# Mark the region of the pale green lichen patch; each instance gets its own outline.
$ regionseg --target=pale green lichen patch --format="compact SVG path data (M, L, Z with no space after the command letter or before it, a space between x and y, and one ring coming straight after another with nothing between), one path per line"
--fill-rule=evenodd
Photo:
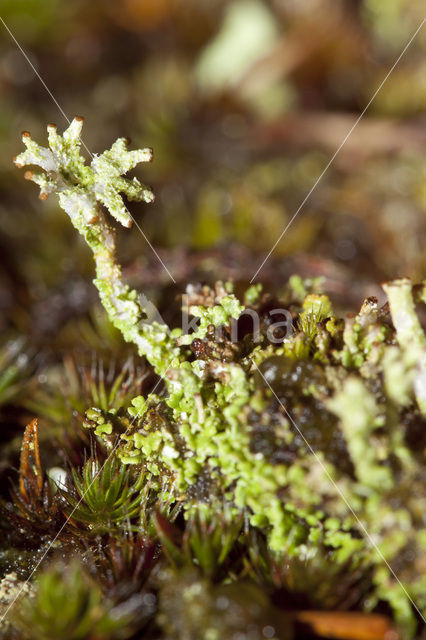
M189 314L200 319L196 331L190 334L182 335L178 340L179 345L188 345L192 343L195 338L202 339L206 336L209 326L213 325L216 328L229 325L231 319L237 319L243 311L245 307L240 302L232 293L222 297L219 303L209 307L198 305L193 305L189 307Z
M87 413L87 423L110 448L115 441L121 462L142 467L157 481L165 477L188 516L200 510L212 513L225 502L229 514L241 514L267 538L269 550L279 562L284 556L305 563L327 548L333 563L348 571L361 567L370 569L376 589L369 602L387 599L409 635L414 614L407 593L423 607L421 566L426 560L426 509L418 451L425 439L413 446L412 431L426 410L426 341L416 311L411 282L402 279L385 285L390 309L378 306L377 300L368 297L358 314L341 319L335 316L330 299L319 290L319 282L293 276L285 292L294 329L274 344L268 337L269 316L262 311L262 288L255 286L246 291L245 302L262 317L259 339L237 335L231 361L217 357L215 349L199 354L204 340L216 329L221 340L231 340L231 329L246 308L226 285L217 286L215 295L206 293L199 303L189 305L188 313L199 318L199 326L186 336L159 323L148 323L137 292L125 285L115 254L114 234L100 205L126 227L130 219L120 193L131 199L152 200L150 192L136 180L128 181L121 175L151 156L147 150L129 152L122 138L87 166L79 152L81 121L75 120L62 137L49 127L49 149L39 146L26 134L23 139L28 149L15 160L18 165L38 165L44 172L28 176L40 186L43 197L52 192L59 193L60 203L93 252L96 266L95 283L111 321L164 379L165 395L137 396L128 412L105 412L94 409ZM388 568L394 566L400 572L405 592Z
M380 440L374 437L375 431L383 427L385 416L381 415L373 394L368 391L360 378L348 377L344 384L343 389L326 403L328 408L340 418L340 424L348 444L350 456L354 464L357 477L363 485L381 490L391 488L393 484L391 470L384 464L388 458L389 452Z

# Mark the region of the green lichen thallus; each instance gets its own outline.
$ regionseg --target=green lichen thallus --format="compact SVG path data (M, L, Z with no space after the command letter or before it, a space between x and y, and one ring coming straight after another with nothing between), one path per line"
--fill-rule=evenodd
M360 578L356 586L350 581L341 601L371 607L386 600L407 637L414 635L416 614L426 610L424 567L426 551L425 503L420 450L425 446L425 436L413 445L412 430L425 416L426 339L414 306L425 301L425 285L414 288L407 278L384 284L389 304L380 308L375 298L366 299L358 314L338 319L328 297L294 276L278 303L292 314L294 331L277 342L269 340L266 301L260 287L247 291L245 306L235 296L229 283L197 296L196 304L189 305L189 312L200 319L196 331L186 335L159 322L148 323L139 294L124 283L116 254L114 233L106 212L126 227L132 222L122 199L152 201L152 192L135 178L129 180L122 176L139 163L151 160L151 150L128 151L125 139L120 139L88 165L80 153L81 118L76 118L62 136L49 124L49 148L39 146L26 132L22 138L27 149L14 160L17 166L35 165L25 176L40 186L40 198L56 192L61 206L93 252L96 271L95 286L111 321L164 380L166 393L135 396L125 418L133 420L131 430L122 429L121 419L95 407L86 414L86 423L108 446L118 437L122 438L116 452L122 464L143 471L150 483L168 482L162 498L182 504L188 522L201 513L208 518L226 508L227 517L243 517L246 524L242 538L251 555L251 572L263 581L274 580L289 592L298 588L309 591L310 573L300 568L322 566L327 579L337 588L342 575L336 567ZM232 323L238 323L247 307L261 314L260 333L254 340L249 331L237 332L238 348L227 348ZM247 532L256 532L264 544L251 549ZM188 573L181 584L193 580ZM215 329L221 337L215 346Z

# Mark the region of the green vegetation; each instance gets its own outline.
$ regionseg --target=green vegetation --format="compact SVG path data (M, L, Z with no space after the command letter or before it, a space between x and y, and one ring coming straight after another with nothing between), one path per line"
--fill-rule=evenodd
M47 640L61 638L72 640L82 640L88 637L117 638L127 638L131 636L131 629L128 624L128 616L113 607L112 603L106 600L97 584L88 578L78 561L73 560L69 563L58 563L39 575L36 594L24 602L19 612L18 623L24 638L34 638L38 640Z
M241 600L258 600L264 614L270 604L257 587L214 586L215 581L235 582L248 576L262 585L273 583L290 591L303 590L319 607L328 605L339 585L345 585L340 599L370 611L386 600L406 638L415 635L417 613L411 602L426 613L424 564L426 555L425 498L422 489L422 448L424 444L426 341L415 307L424 301L424 286L416 287L406 278L384 284L389 305L380 306L375 298L366 298L359 313L342 319L335 314L330 299L318 290L318 284L294 276L273 304L258 286L245 292L245 306L233 292L231 283L191 291L187 301L190 315L200 318L198 328L192 333L147 320L147 310L137 292L124 283L115 248L115 234L100 203L125 227L131 222L120 193L132 199L152 200L152 193L135 179L130 182L121 175L151 156L149 151L128 151L122 138L87 166L80 152L81 119L75 119L62 137L49 125L49 149L36 144L27 132L23 137L27 150L15 159L17 166L34 165L39 169L25 175L39 185L42 197L57 192L60 204L93 252L96 268L95 284L110 320L163 380L132 399L130 408L112 398L86 410L85 427L92 428L99 448L108 453L105 463L88 460L81 474L73 469L68 481L75 492L58 489L57 508L67 516L59 537L70 538L74 520L87 525L96 535L113 534L117 528L135 532L145 486L156 493L156 510L145 520L145 532L160 543L177 577L164 567L157 580L161 603L156 623L171 637L212 639L239 629L226 615L218 624L217 598L228 598L231 613L241 611ZM244 311L250 308L260 319L258 336L245 322ZM311 586L318 574L324 576L323 601ZM38 578L38 603L49 588L47 578ZM289 623L282 621L276 637L286 638ZM26 615L38 621L39 605L33 604ZM22 479L20 501L28 499L28 491ZM261 629L255 615L243 623ZM41 470L33 484L41 496ZM284 310L291 315L294 330L290 332ZM180 589L189 596L179 605Z

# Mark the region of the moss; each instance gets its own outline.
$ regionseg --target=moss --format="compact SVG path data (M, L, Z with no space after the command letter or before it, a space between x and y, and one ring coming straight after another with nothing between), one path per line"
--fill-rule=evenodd
M66 640L76 640L92 637L100 637L106 640L112 638L129 638L132 634L132 628L129 622L129 610L114 608L113 603L104 598L100 587L91 580L77 559L73 559L70 563L57 563L42 572L38 577L32 597L24 599L20 604L16 624L22 633L21 637L37 640L47 640L59 638Z

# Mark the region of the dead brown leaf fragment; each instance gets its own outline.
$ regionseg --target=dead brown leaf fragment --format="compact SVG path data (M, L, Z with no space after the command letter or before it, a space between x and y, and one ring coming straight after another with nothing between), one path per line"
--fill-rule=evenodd
M39 450L38 427L38 419L33 419L26 427L21 448L19 482L20 493L23 499L28 502L30 501L28 493L28 489L38 497L41 497L43 490L43 473L41 463Z
M298 622L305 623L321 637L334 638L341 640L399 640L399 635L386 616L375 614L367 614L355 612L350 612L304 611L300 611L295 614L295 618Z

